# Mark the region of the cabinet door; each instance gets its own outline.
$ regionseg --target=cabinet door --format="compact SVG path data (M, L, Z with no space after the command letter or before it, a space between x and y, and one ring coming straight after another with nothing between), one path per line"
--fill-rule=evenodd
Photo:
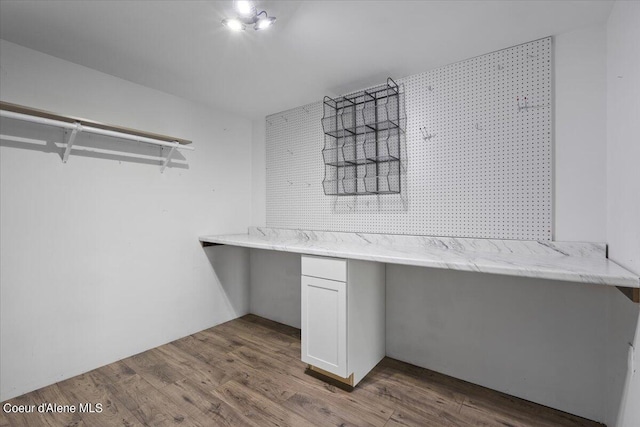
M302 276L302 317L301 321L302 337L302 361L344 378L348 377L347 370L347 300L346 283L342 282L306 276Z

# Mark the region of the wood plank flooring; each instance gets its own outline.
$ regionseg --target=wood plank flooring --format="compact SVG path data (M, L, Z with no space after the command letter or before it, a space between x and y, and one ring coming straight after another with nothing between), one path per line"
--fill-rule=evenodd
M351 393L304 374L305 366L300 360L300 330L252 315L248 315L154 349L10 400L13 405L37 405L43 402L72 405L80 403L102 403L102 413L58 413L0 414L0 426L260 426L537 426L602 426L596 423L386 357Z

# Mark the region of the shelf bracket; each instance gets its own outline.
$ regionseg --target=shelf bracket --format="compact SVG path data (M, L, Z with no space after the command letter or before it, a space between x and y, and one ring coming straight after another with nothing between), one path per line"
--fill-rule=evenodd
M621 292L628 298L633 302L637 304L640 304L640 288L635 288L623 287L617 286L618 290Z
M216 246L220 246L225 244L209 242L201 241L201 244L203 248L205 247Z
M179 144L177 141L173 141L176 145L172 147L164 160L162 165L161 168L160 172L163 173L163 172L169 163L172 156ZM164 147L163 150L164 152Z
M66 142L66 147L63 156L63 163L67 163L70 153L76 137L78 133L82 131L82 125L76 121L75 126L70 133Z

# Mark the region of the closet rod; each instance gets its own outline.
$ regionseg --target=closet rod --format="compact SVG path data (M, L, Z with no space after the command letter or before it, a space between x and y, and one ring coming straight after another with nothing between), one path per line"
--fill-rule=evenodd
M189 150L194 151L193 147L182 145L177 141L169 142L137 135L104 129L82 124L79 122L67 122L36 116L4 110L0 110L0 116L8 118L21 120L36 123L68 129L73 129L85 132L122 139L141 142L181 150Z

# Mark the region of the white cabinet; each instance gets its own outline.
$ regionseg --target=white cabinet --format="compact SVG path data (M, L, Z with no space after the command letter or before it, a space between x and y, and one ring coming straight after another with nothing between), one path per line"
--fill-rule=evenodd
M370 262L320 257L302 256L302 267L301 291L302 299L302 360L309 364L309 368L320 373L354 386L385 356L385 264Z

